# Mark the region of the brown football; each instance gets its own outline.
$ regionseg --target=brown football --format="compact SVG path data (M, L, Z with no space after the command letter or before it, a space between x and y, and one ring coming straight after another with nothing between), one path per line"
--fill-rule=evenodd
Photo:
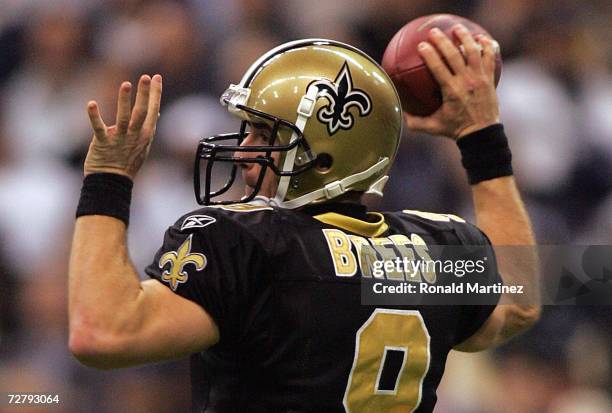
M413 115L426 116L435 112L442 105L442 95L438 84L417 51L417 47L420 42L428 40L428 34L431 28L437 27L453 40L455 44L459 47L461 43L457 37L452 34L452 27L461 22L473 35L484 34L490 37L489 33L479 25L465 18L450 14L432 14L434 15L423 16L409 22L396 33L388 45L383 56L382 65L395 84L401 99L403 110ZM495 84L497 87L501 74L502 62L499 47L496 42L496 55Z

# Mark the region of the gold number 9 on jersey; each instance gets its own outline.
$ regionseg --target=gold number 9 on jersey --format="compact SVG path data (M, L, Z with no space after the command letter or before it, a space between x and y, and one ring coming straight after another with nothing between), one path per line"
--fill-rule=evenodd
M408 310L376 309L358 331L356 337L355 357L348 381L343 401L347 413L366 413L412 412L420 405L423 380L429 368L430 356L430 337L422 316L418 311Z

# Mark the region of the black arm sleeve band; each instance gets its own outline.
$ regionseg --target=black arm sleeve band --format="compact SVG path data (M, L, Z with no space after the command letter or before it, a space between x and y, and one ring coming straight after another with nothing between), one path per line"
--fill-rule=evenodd
M129 216L133 183L131 179L123 175L108 173L97 173L86 176L84 179L79 202L76 213L76 217L87 215L102 215L114 217L123 221L127 226L129 223Z
M511 163L512 157L507 138L502 124L495 124L467 135L457 141L462 157L462 163L467 172L469 184L473 185L483 181L505 176L511 176L513 172Z

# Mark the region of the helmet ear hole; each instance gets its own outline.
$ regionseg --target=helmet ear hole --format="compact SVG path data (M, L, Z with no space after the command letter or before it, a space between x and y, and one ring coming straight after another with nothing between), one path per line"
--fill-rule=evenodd
M324 173L328 172L331 168L333 163L333 159L332 156L326 153L322 153L317 156L317 157L315 169L319 172Z

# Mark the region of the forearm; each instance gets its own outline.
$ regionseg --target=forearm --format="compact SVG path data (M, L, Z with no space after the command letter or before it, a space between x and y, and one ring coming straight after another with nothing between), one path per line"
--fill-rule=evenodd
M471 186L477 222L478 226L487 234L493 245L508 245L531 246L535 245L535 241L528 216L513 177L507 176L480 182Z
M77 341L105 338L117 337L129 329L134 329L140 320L134 317L142 290L138 276L129 258L126 243L126 227L123 222L113 217L97 215L87 215L77 219L75 229L69 271L69 313L71 336L71 346L83 346Z
M472 189L478 227L485 232L491 241L495 250L498 269L506 285L523 285L524 296L502 295L500 303L477 333L454 348L460 351L475 352L498 346L531 327L539 318L540 310L537 255L535 249L535 242L528 217L513 177L507 176L483 181L472 185Z
M504 341L526 329L538 319L540 310L540 305L538 271L538 260L535 242L529 218L512 175L480 182L472 186L473 197L475 208L477 224L489 237L494 247L496 253L499 271L505 284L523 286L524 294L520 296L514 295L502 295L500 310L503 314L504 321L503 326L496 341Z

